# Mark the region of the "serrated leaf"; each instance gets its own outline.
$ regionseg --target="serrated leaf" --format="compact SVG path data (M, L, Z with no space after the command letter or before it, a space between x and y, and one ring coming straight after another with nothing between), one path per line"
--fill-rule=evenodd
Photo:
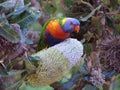
M27 26L26 28L23 28L21 32L21 42L25 42L27 44L33 44L33 41L27 38L26 33L28 30Z
M74 83L70 81L71 82L68 82L62 85L63 90L69 90L74 84Z
M0 27L0 35L6 39L7 40L13 43L18 43L20 41L20 37L18 33L14 30L13 30L7 25L2 26L4 27Z
M18 90L56 90L52 87L48 86L43 86L35 87L28 85L26 86L20 87L20 89Z
M38 61L40 61L40 57L36 56L32 57L34 56L27 56L27 60L30 62L28 63L32 65L32 67L36 68L38 65ZM27 63L27 62L26 61L26 63Z
M76 80L77 82L80 77L80 75L81 74L77 73L75 74L70 78L68 82L63 83L62 86L63 90L68 90L74 87L74 86L76 82Z
M33 7L29 7L30 5L30 4L28 4L22 8L18 9L15 11L7 15L7 19L9 16L12 20L11 23L16 23L20 25L21 29L27 28L30 24L31 26L36 20L37 22L37 20L42 14L42 12L37 10Z
M29 60L32 61L39 61L40 59L41 58L37 56L31 57L33 56L29 56Z
M8 73L5 67L1 64L0 65L0 75L8 75Z
M5 90L19 90L20 85L21 87L22 81L21 80L12 85L7 87Z
M19 15L29 8L30 4L27 4L27 5L21 8L17 9L11 13L6 16L8 18L11 16L17 17L15 16Z
M102 6L103 5L100 5L94 9L90 14L85 17L79 20L83 21L86 21L94 15L96 11L100 9Z
M26 16L27 17L22 18L21 20L17 22L21 27L22 28L28 27L28 26L32 24L41 16L42 12L31 9L29 9L29 11Z
M2 77L10 77L8 78L15 76L17 77L18 75L18 77L21 76L22 73L26 72L25 68L24 70L15 70L7 71L4 67L4 70L8 73L3 75L1 74ZM21 78L17 78L15 79L19 79ZM0 65L0 67L1 67L1 66ZM3 69L3 68L2 67L2 69Z
M13 76L20 75L27 70L12 70L8 72L8 76Z
M5 90L18 90L18 89L21 86L22 82L24 81L26 73L24 76L22 76L24 72L26 72L26 70L13 70L13 71L8 72L8 75L3 75L1 76L3 78L4 81L4 78L5 78L5 82L4 83L6 84L4 88L5 88ZM11 81L9 82L9 80ZM12 81L13 79L14 81ZM13 82L15 82L14 84ZM6 82L6 81L8 81ZM22 77L21 77L22 76ZM7 80L6 80L7 79Z
M16 1L17 0L6 0L8 1L3 0L5 1L2 3L0 3L0 7L2 7L2 11L4 12L9 10L13 8L14 8Z
M25 6L24 3L24 0L19 0L16 2L15 9L13 10L18 11L22 10Z
M106 79L110 79L111 78L118 73L114 70L110 70L112 71L104 71L103 74L104 74Z

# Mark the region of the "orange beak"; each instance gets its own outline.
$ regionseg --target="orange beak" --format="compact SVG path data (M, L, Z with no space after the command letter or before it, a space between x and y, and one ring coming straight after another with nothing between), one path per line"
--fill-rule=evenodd
M76 26L75 26L74 30L78 33L80 29L80 26L78 25Z

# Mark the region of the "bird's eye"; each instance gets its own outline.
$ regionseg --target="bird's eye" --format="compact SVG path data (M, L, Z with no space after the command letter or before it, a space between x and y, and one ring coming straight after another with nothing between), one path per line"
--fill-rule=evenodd
M71 25L73 25L73 22L70 22Z

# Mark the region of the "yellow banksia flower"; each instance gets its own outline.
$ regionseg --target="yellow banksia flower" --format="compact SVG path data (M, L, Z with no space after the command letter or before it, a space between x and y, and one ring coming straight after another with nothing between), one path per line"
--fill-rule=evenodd
M34 54L31 56L36 57L36 56L40 57L40 61L38 62L38 66L34 73L29 74L27 77L27 81L30 85L35 86L42 86L49 85L60 79L75 65L80 59L83 53L83 47L81 43L75 39L72 39L70 38L61 43L47 49L45 49Z

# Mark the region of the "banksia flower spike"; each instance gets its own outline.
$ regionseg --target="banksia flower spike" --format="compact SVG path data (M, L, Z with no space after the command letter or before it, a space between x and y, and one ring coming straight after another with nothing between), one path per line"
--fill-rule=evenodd
M37 56L40 57L40 61L38 61L38 66L36 70L32 73L27 76L27 81L30 85L35 86L40 86L49 85L60 79L75 65L80 59L83 54L83 46L80 42L75 39L68 38L68 39L63 42L61 42L61 43L47 49L45 49L34 54L31 56L33 57Z

